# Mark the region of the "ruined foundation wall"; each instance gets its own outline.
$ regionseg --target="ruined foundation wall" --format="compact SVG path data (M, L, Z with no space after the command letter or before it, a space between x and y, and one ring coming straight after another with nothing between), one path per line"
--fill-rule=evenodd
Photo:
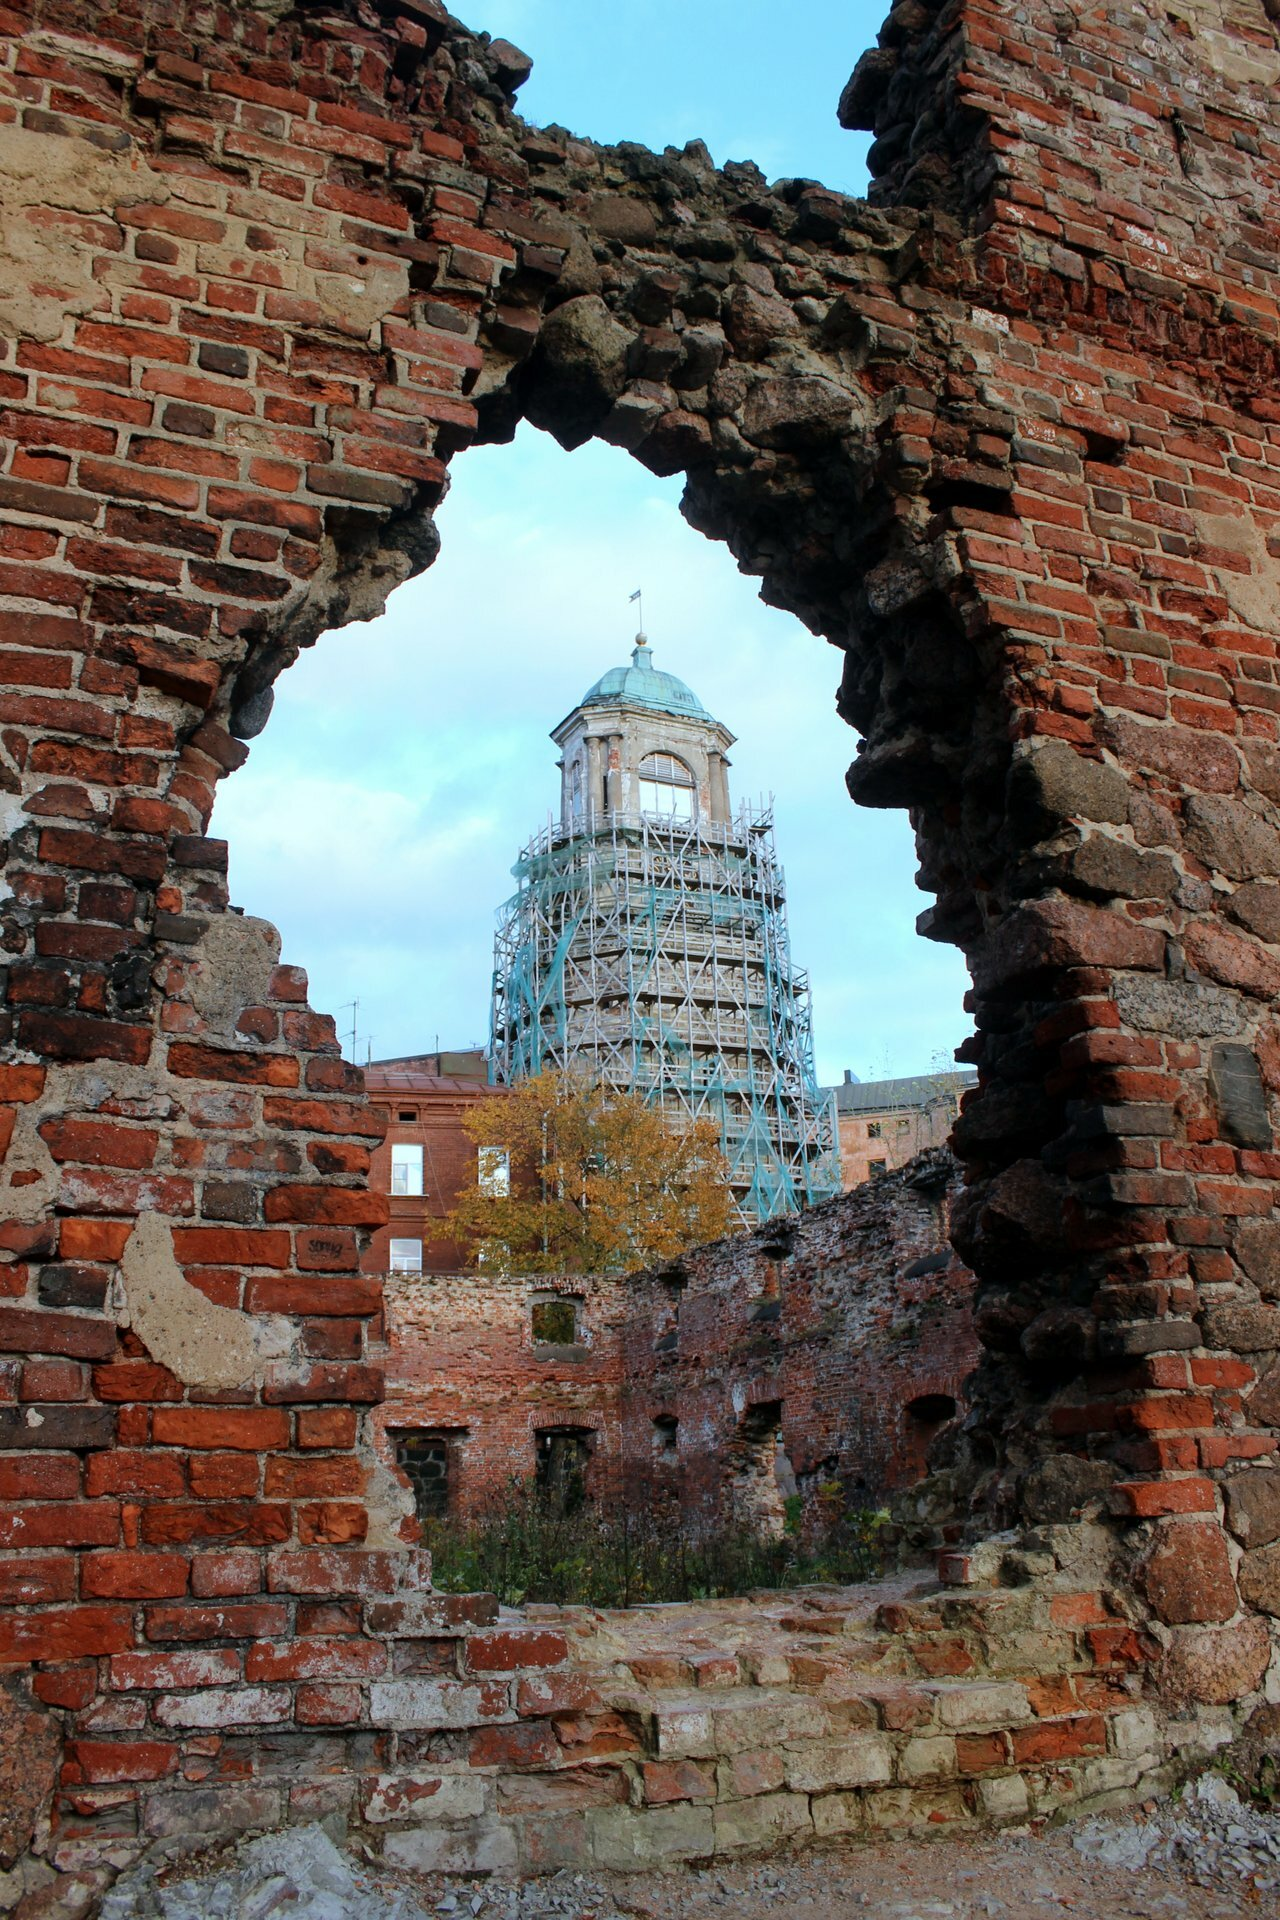
M745 1433L762 1408L777 1406L782 1446L808 1521L819 1526L822 1482L839 1481L849 1506L875 1506L923 1477L929 1442L967 1408L964 1383L980 1357L971 1311L973 1279L946 1242L947 1211L958 1182L954 1160L938 1150L854 1193L687 1254L672 1269L609 1278L551 1279L481 1274L388 1276L384 1283L386 1399L372 1416L384 1459L393 1466L397 1436L413 1431L449 1436L450 1513L471 1517L535 1475L538 1435L561 1429L589 1436L588 1494L604 1506L674 1502L694 1529L742 1520L733 1484ZM554 1297L574 1302L578 1333L572 1345L540 1344L533 1331L534 1304Z
M900 6L844 95L846 121L875 125L871 205L683 152L604 151L513 117L523 56L471 38L429 0L223 6L211 0L41 0L0 8L0 161L5 249L22 265L1 290L0 781L5 803L3 1178L1 1659L32 1682L18 1697L40 1807L67 1739L54 1852L128 1850L142 1833L206 1831L307 1803L313 1762L388 1743L362 1689L392 1661L376 1594L424 1577L398 1543L408 1501L377 1465L365 1411L382 1392L364 1347L378 1289L359 1274L357 1238L384 1217L364 1182L373 1127L358 1084L268 930L226 913L224 850L204 837L215 784L267 718L272 678L328 625L369 614L437 549L430 515L454 452L529 417L571 445L599 433L662 472L687 472L686 513L845 656L841 709L864 736L849 781L863 802L913 809L932 933L966 948L981 1086L956 1134L967 1177L955 1237L979 1281L980 1367L967 1470L974 1529L1102 1512L1110 1559L1090 1590L1128 1597L1182 1703L1256 1698L1280 1607L1275 1451L1280 1405L1280 1247L1273 1112L1280 1087L1280 685L1276 684L1278 37L1260 0L1017 10L996 0Z
M734 1518L744 1445L776 1430L806 1524L821 1526L821 1487L838 1481L848 1507L877 1507L924 1476L928 1446L947 1423L967 1410L965 1384L980 1355L972 1319L973 1278L947 1244L947 1213L957 1171L949 1155L937 1150L857 1190L797 1215L693 1252L637 1296L626 1326L624 1447L630 1473L651 1472L658 1489L676 1496L691 1517L705 1521ZM655 1446L655 1422L675 1419L674 1449Z

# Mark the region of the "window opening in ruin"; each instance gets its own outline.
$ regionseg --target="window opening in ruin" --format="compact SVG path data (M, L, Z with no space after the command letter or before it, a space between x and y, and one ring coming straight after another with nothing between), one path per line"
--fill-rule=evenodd
M936 1427L954 1418L957 1412L957 1403L953 1396L945 1393L934 1393L918 1396L906 1404L905 1413L910 1420L921 1426Z
M770 1400L750 1407L742 1416L728 1462L730 1507L737 1522L760 1533L782 1534L786 1519L785 1499L796 1490L795 1481L782 1441L782 1402Z
M413 1122L417 1120L418 1116L416 1110L398 1110L398 1120L401 1122Z
M873 1159L868 1161L868 1176L874 1176L882 1174L887 1171L887 1161L884 1159Z
M388 1436L393 1443L395 1462L411 1483L418 1520L423 1521L444 1517L449 1511L451 1489L455 1480L458 1450L468 1431L464 1428L427 1430L390 1429Z
M679 1457L678 1432L678 1418L673 1415L660 1415L653 1418L652 1443L655 1462L664 1465L677 1464Z
M248 764L222 784L211 832L229 841L233 899L281 928L285 959L308 966L311 1004L320 1013L359 1000L359 1032L347 1058L380 1060L430 1058L437 1026L443 1045L485 1042L493 977L493 917L508 892L512 858L562 796L546 733L592 682L629 662L637 610L616 587L622 555L646 584L644 611L658 671L679 677L735 734L729 803L750 809L774 789L779 794L778 857L786 874L792 947L811 980L819 1084L837 1082L846 1057L863 1079L911 1071L966 1036L959 1003L968 983L955 952L907 933L916 913L910 826L902 813L857 811L841 795L851 736L831 708L839 658L789 615L758 600L758 581L738 576L727 553L686 526L678 513L683 477L656 477L618 448L593 441L569 454L526 424L509 444L473 447L452 463L437 563L395 591L379 618L321 635L274 685L271 723L253 743ZM636 768L617 804L649 807L697 820L716 798L691 784L692 757L655 740L657 759ZM568 758L564 805L590 808L604 772ZM882 1035L886 1058L852 1051L840 1028ZM420 649L425 628L458 636L449 647ZM830 884L854 859L859 885ZM430 755L423 756L422 713L431 712ZM508 570L493 568L493 552L521 556Z
M673 1352L678 1350L681 1303L687 1282L683 1278L675 1277L666 1279L656 1310L654 1332L654 1346L657 1353Z
M534 1346L564 1347L577 1345L578 1335L578 1304L573 1298L560 1297L535 1301L531 1310L531 1327Z
M483 1146L478 1149L478 1183L482 1193L493 1198L506 1198L510 1192L510 1157L507 1149L495 1146Z
M553 1512L565 1518L582 1508L588 1496L588 1473L594 1436L589 1429L555 1428L535 1431L536 1484L539 1494Z
M420 1238L391 1238L389 1245L389 1269L390 1273L413 1274L421 1273L423 1261L423 1243Z
M868 1122L867 1129L867 1137L873 1139L878 1139L882 1137L882 1125L879 1121Z
M423 1192L423 1149L421 1144L403 1143L393 1143L391 1150L391 1192L393 1196L420 1196Z

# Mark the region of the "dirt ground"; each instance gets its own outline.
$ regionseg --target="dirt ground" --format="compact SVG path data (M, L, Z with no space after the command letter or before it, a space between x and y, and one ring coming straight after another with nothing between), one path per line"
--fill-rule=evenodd
M481 1920L612 1920L615 1913L653 1920L858 1920L1062 1920L1223 1920L1280 1913L1274 1893L1261 1894L1232 1873L1219 1874L1211 1886L1199 1886L1184 1867L1130 1869L1089 1859L1074 1847L1071 1828L962 1839L949 1835L934 1841L849 1842L761 1862L642 1875L563 1876L517 1890L455 1879L418 1882L418 1894L427 1912Z
M1230 1796L1224 1806L1166 1805L1056 1828L1028 1829L968 1838L941 1832L936 1840L847 1841L726 1865L633 1874L573 1873L515 1883L500 1878L397 1872L340 1852L318 1826L267 1836L183 1867L143 1867L123 1877L97 1910L104 1920L776 1920L1022 1920L1234 1920L1238 1916L1280 1917L1280 1814L1255 1815ZM1141 1864L1156 1843L1166 1844L1163 1864ZM85 1906L41 1908L42 1912L85 1914Z
M1264 1913L1263 1898L1237 1880L1209 1889L1197 1887L1180 1869L1134 1871L1089 1861L1073 1848L1070 1831L1057 1830L1037 1836L1001 1836L984 1839L853 1844L787 1861L655 1878L642 1886L615 1880L611 1887L618 1909L654 1920L725 1920L759 1920L784 1914L788 1920L956 1920L1060 1920L1064 1914L1079 1920L1217 1920Z

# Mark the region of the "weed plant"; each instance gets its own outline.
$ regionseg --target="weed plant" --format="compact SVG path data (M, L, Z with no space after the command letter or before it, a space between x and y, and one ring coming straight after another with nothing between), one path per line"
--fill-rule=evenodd
M505 1606L536 1602L611 1608L739 1595L758 1589L792 1588L815 1583L849 1584L875 1577L883 1567L878 1537L887 1515L867 1509L845 1510L826 1488L818 1530L802 1529L799 1498L788 1501L785 1529L776 1535L739 1523L698 1530L669 1505L622 1503L608 1508L585 1503L572 1512L532 1485L512 1484L479 1515L466 1520L439 1518L424 1522L424 1543L432 1553L434 1586L445 1592L493 1591Z

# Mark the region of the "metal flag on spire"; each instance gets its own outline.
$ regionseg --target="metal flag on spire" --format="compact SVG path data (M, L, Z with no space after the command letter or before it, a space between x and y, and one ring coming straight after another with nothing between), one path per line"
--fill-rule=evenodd
M638 615L639 627L642 634L644 630L642 589L638 589L629 596L629 603L634 604L638 602L640 610Z

